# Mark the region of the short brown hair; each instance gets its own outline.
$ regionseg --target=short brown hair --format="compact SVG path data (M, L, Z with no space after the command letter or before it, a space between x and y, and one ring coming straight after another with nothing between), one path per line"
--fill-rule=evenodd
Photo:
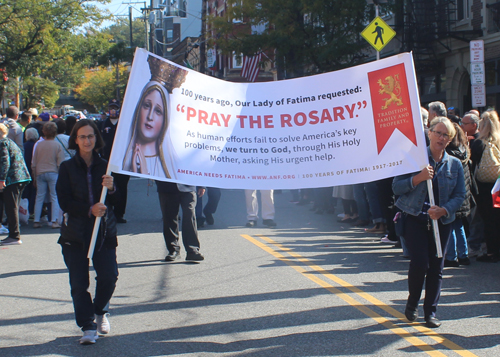
M78 120L72 129L68 143L68 149L80 150L76 142L77 133L79 129L85 126L91 126L93 129L96 136L96 140L94 150L97 151L104 147L104 142L100 133L96 125L93 120L85 119Z
M46 122L43 126L42 130L45 137L45 138L50 139L54 139L57 134L57 127L55 123L51 122Z

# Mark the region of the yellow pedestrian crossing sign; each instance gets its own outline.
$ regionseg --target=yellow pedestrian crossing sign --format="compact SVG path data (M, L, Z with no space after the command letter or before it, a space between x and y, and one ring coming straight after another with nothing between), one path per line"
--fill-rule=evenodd
M362 37L372 45L377 51L381 51L385 46L397 33L385 22L380 17L376 17L361 33Z

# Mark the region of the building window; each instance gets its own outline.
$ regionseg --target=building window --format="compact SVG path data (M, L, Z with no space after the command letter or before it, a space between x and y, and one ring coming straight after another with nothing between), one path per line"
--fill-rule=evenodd
M236 55L234 51L233 54L233 63L232 68L242 68L242 64L243 58L242 54Z
M470 15L470 0L458 0L456 1L457 11L457 20L460 21L469 19Z
M496 79L497 75L496 70L496 62L494 61L490 61L485 63L485 72L486 86L493 86L497 84Z

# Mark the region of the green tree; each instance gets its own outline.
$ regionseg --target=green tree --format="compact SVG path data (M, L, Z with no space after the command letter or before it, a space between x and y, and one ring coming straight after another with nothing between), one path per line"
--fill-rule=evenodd
M81 99L95 107L97 111L101 110L106 107L107 104L111 98L115 98L117 85L116 80L116 74L115 69L111 70L106 66L102 66L98 68L86 71L84 78L80 85L75 88L76 92ZM120 92L120 96L122 99L127 83L129 73L125 65L118 65L119 79L118 87Z
M276 54L275 58L280 78L290 78L340 69L361 63L365 57L362 50L368 45L361 37L360 33L368 23L374 9L368 6L366 0L260 0L246 0L237 5L230 7L224 17L209 17L209 24L212 30L209 34L211 43L216 45L224 54L229 55L234 51L250 57L261 50ZM265 27L261 33L251 33L251 25ZM235 23L234 19L243 19L244 23Z
M30 77L25 79L23 85L24 96L26 99L25 108L39 107L43 104L46 108L52 108L55 104L55 103L59 98L59 93L58 86L51 81L47 79L38 77Z
M130 46L130 26L129 19L120 18L116 20L116 23L102 30L102 33L108 35L113 39L116 44L122 42ZM131 47L135 49L135 47L146 48L146 29L143 20L137 19L132 20L132 35L133 41Z
M95 26L107 17L95 6L95 2L106 3L110 0L98 0L94 1L78 0L1 0L0 5L0 68L5 69L11 78L18 77L22 79L40 76L53 67L56 62L61 61L68 63L71 56L71 40L76 32L81 30L83 24L91 23ZM3 94L4 85L0 85L0 98Z

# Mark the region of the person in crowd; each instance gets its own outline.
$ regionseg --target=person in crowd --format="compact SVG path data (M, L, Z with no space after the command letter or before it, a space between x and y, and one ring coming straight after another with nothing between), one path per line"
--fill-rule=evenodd
M24 188L31 180L30 176L23 157L22 151L16 143L7 137L9 129L2 123L0 123L0 191L2 191L0 197L0 206L4 206L8 224L8 236L4 239L0 241L0 245L18 245L22 243L19 226L19 208L20 200Z
M492 110L488 110L482 114L479 126L479 137L476 139L471 148L471 154L473 165L473 171L477 169L476 176L476 181L478 189L477 208L484 223L484 235L486 243L487 253L477 257L477 261L484 262L496 262L500 261L500 210L493 207L491 191L498 175L496 171L490 180L486 180L480 175L481 165L486 165L486 162L481 162L483 157L486 157L485 152L489 150L496 155L500 154L500 124L497 112Z
M481 255L481 246L484 239L484 224L476 205L472 205L470 214L465 222L466 224L466 230L468 242L468 254L469 258ZM461 127L466 134L469 143L469 147L473 146L475 140L477 140L479 136L479 126L480 118L477 111L468 111L461 120ZM478 191L476 181L473 175L471 175L471 181L474 197L477 201L477 195Z
M418 316L418 306L425 280L424 315L426 326L433 328L439 327L442 323L435 317L441 290L444 257L438 258L436 245L431 220L437 220L439 229L440 241L444 256L455 215L465 198L465 188L463 171L461 161L447 154L445 149L456 134L454 127L447 117L437 117L431 122L429 135L430 144L427 150L430 164L418 172L395 177L393 183L393 190L395 195L399 196L395 205L403 212L404 220L404 237L410 256L410 262L408 276L409 295L405 310L405 316L411 322L416 320ZM432 180L435 205L430 206L426 180Z
M24 133L27 127L31 122L32 118L32 116L28 111L24 111L19 118L18 123L21 128L21 129L23 132ZM26 139L24 135L24 140Z
M29 171L30 177L34 177L33 172L31 167L33 150L35 143L38 141L39 137L38 131L34 128L28 128L25 132L24 155L25 163ZM22 198L28 198L28 209L30 216L34 215L34 211L36 196L36 188L33 184L33 182L29 182L23 191Z
M376 181L372 181L364 184L366 194L374 226L371 228L364 229L367 233L384 234L387 230L386 222L380 202L378 185Z
M112 99L108 105L109 113L109 117L101 124L101 133L105 144L101 153L103 158L108 161L110 157L111 151L115 137L118 121L119 120L120 104L116 99ZM127 222L124 216L126 210L127 198L127 188L130 176L116 173L113 173L114 181L118 191L120 192L119 198L115 202L113 209L118 223L125 223Z
M354 196L353 185L343 185L339 186L334 186L332 196L341 199L343 207L344 214L340 221L340 222L345 223L351 223L356 222L359 216L358 214L358 210Z
M221 188L207 187L206 192L207 190L208 201L203 209L203 202L202 197L198 198L195 211L196 211L196 217L198 228L203 227L205 222L209 225L213 225L215 221L213 215L216 211L220 200L221 194Z
M34 149L31 168L33 172L33 182L37 190L35 205L35 211L33 228L41 228L40 220L43 206L46 194L49 192L51 205L51 210L52 228L60 228L60 222L58 222L59 212L58 198L56 192L56 185L60 164L65 161L64 150L59 142L54 140L57 133L57 125L51 121L44 124L43 130L45 139L37 144L36 151Z
M472 146L474 141L479 137L479 124L480 120L479 116L474 113L470 112L467 112L464 116L461 121L461 126L463 130L466 134L469 141L469 145Z
M62 147L64 152L65 160L67 160L74 156L75 152L74 150L69 151L69 144L68 146L69 139L69 135L65 134L66 130L66 124L64 120L62 119L55 119L54 122L56 124L57 128L57 134L55 138L55 139Z
M70 134L71 136L71 132L77 121L76 117L71 115L65 119L66 128L65 131L66 136L67 134L69 138Z
M425 136L426 144L428 147L429 143L429 130L428 126L429 120L429 114L428 110L422 107L420 109L422 122L423 124Z
M391 177L376 181L379 194L379 200L382 211L386 224L386 235L380 239L380 243L399 245L400 237L396 233L395 227L393 219L397 211L394 205L394 196L392 190L392 186L393 178Z
M31 113L32 118L32 122L35 121L37 121L38 117L39 113L38 115L38 110L35 108L30 108L28 111L30 115Z
M19 118L19 110L17 106L9 106L6 111L7 117L3 122L6 126L8 128L8 132L7 137L14 141L22 151L24 150L23 146L24 140L24 135L23 131L21 127L17 122Z
M163 233L164 239L168 253L164 261L170 262L175 260L180 257L179 230L179 207L182 207L182 238L184 247L186 251L186 261L200 261L204 260L204 256L200 252L200 245L197 228L195 209L197 201L197 196L202 197L205 192L205 188L160 181L156 181L163 223Z
M353 185L353 193L356 204L358 211L359 216L357 220L352 223L355 226L360 227L364 227L370 224L370 219L369 221L370 215L369 204L366 196L365 187L364 189L365 183L360 183ZM321 199L322 196L326 195L319 193L315 199L315 204L317 199ZM315 189L315 192L317 192L318 189Z
M274 219L275 215L274 198L274 190L259 190L261 199L262 213L263 224L269 228L273 228L277 225ZM258 207L257 190L252 190L246 189L245 191L244 189L246 206L247 216L247 220L246 227L254 227L257 225L258 215Z
M314 198L314 202L313 206L310 210L315 212L315 214L323 214L324 212L328 212L333 210L332 201L332 197L333 187L321 187L313 189ZM354 224L360 227L368 224L369 222L361 220L361 214L360 217ZM368 215L370 212L364 212ZM366 197L364 197L365 202L366 204Z
M447 116L447 112L445 104L441 102L438 101L429 103L429 106L428 113L429 111L428 120L430 122L436 117L445 117Z
M460 109L456 107L451 107L447 108L447 114L450 115L458 117L460 117Z
M56 187L59 204L64 213L60 237L58 241L62 248L62 254L69 273L69 278L76 322L83 332L80 344L95 344L99 334L109 334L110 324L107 315L109 302L115 289L118 276L118 267L116 259L117 236L116 221L112 210L108 209L110 201L117 198L118 194L113 183L113 177L106 174L107 162L96 152L105 145L98 129L92 120L84 119L76 123L69 140L69 148L77 152L71 159L62 162ZM89 290L89 261L87 257L96 217L102 217L92 258L96 277L95 295L93 302ZM103 186L109 190L105 203L99 202Z
M446 267L457 267L460 265L470 265L470 260L468 256L468 251L467 240L463 224L463 220L467 219L470 214L470 209L475 203L472 193L473 186L472 179L469 168L470 156L470 151L466 135L457 123L453 123L456 132L455 136L446 149L446 152L450 155L457 158L461 161L464 174L464 179L466 191L466 197L462 204L455 214L455 220L452 224L452 228L450 237L447 248L444 265Z

